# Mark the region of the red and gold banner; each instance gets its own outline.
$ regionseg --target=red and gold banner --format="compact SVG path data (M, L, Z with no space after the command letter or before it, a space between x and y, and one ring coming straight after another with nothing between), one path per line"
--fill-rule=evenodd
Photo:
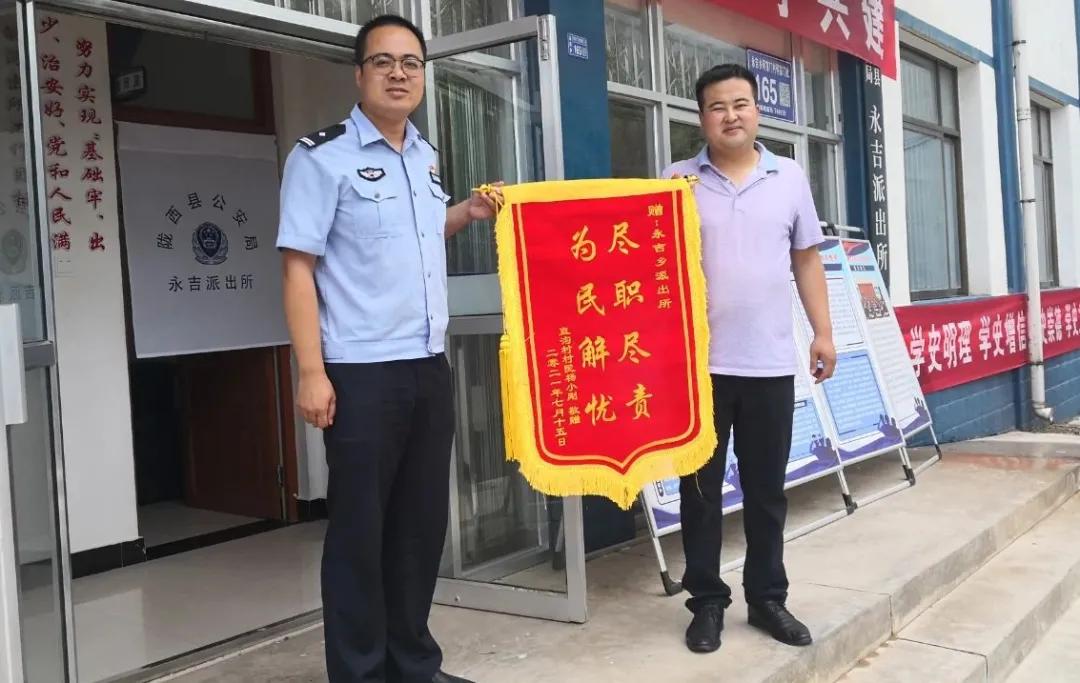
M924 392L930 393L984 378L1021 367L1027 362L1028 324L1025 295L1018 294L954 303L897 307L896 313L917 375ZM1044 292L1041 299L1045 359L1080 350L1080 289L1063 289Z
M551 495L604 495L627 509L647 482L697 471L712 455L716 445L708 364L708 339L699 222L689 181L684 180L622 180L541 182L504 188L505 201L496 222L505 329L500 351L507 457L520 463L522 473L535 489Z

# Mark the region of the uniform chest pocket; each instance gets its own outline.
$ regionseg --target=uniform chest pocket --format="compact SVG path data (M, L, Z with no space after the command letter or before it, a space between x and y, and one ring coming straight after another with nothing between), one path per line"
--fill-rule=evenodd
M348 219L357 237L364 238L383 238L399 236L405 232L406 224L399 205L398 191L388 183L372 182L358 178L353 180L339 209L348 214Z
M447 209L447 205L451 198L442 188L440 184L435 182L430 182L429 187L431 194L431 198L429 201L431 219L433 223L433 227L437 234L441 236L445 236L445 226Z

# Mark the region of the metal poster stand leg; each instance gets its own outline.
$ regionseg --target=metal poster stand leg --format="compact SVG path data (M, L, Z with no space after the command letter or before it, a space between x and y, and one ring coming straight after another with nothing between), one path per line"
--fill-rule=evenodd
M837 472L837 476L840 484L842 496L845 506L846 514L851 516L858 508L858 503L854 500L844 474L842 465Z
M665 560L663 550L658 537L653 534L652 541L657 557L660 569L660 573L665 593L669 596L673 596L678 594L684 590L681 582L673 580L670 576Z
M643 494L639 494L639 499L643 507L646 511L646 518L651 540L658 563L662 582L665 593L669 596L673 596L678 594L683 591L681 582L673 580L670 575L666 562L662 546L660 542L660 538L654 526L651 516L647 511L647 503Z
M916 473L920 473L928 468L942 459L942 451L935 431L931 424L930 430L936 454L930 458L924 463L918 466L915 470Z
M855 500L858 506L865 506L898 492L912 487L915 483L914 474L911 469L905 446L902 446L898 449L900 454L905 474L905 479L903 482L874 493L868 496Z
M916 483L915 473L912 468L909 454L906 445L900 448L901 459L905 476L910 486L914 486Z

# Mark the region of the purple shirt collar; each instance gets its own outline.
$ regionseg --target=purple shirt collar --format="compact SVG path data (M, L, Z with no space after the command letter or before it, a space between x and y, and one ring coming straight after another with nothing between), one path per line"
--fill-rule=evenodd
M770 174L779 172L779 166L776 155L763 146L760 142L756 141L753 143L760 156L756 174ZM708 145L705 145L694 160L695 165L700 169L710 168L721 177L727 178L710 160L708 152Z

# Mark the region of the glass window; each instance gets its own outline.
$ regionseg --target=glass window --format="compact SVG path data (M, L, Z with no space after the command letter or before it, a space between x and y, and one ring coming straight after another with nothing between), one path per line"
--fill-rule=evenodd
M34 194L26 161L23 119L23 97L19 59L20 53L14 8L0 9L0 43L7 58L0 68L0 100L8 104L0 124L0 197L0 304L19 304L23 341L41 340L44 336L44 304L41 283L41 268L35 222L33 218Z
M438 60L433 63L440 158L445 186L455 201L468 197L473 188L497 178L510 183L528 182L542 177L542 142L538 93L530 79L535 70L533 59L535 41L529 40L513 51L519 56L514 60L497 60L474 52ZM448 275L495 273L498 266L493 233L490 227L472 226L447 241Z
M1032 114L1034 157L1035 194L1036 198L1040 281L1044 287L1058 286L1059 281L1057 264L1054 183L1050 117L1050 109L1037 105L1032 105Z
M266 4L343 21L355 24L362 24L375 16L387 13L402 14L401 0L255 0L262 4Z
M963 231L960 207L960 137L956 125L956 74L952 68L927 57L905 50L901 57L902 104L904 119L904 152L910 286L913 298L929 298L959 294L965 290Z
M825 47L805 40L805 59L804 63L806 100L805 109L805 117L806 125L821 130L834 131L834 109L832 52Z
M654 174L649 160L650 137L648 127L648 110L646 106L609 98L609 123L611 138L611 152L612 178L648 178Z
M28 422L10 428L7 434L14 499L12 512L16 536L16 553L19 566L19 606L24 644L24 674L27 681L65 681L62 671L64 664L64 610L53 501L53 429L50 407L50 376L48 368L26 370L25 379Z
M671 161L674 162L697 157L706 143L705 139L698 125L676 121L672 121L670 125L671 151ZM762 135L757 138L763 146L774 154L793 159L795 158L795 145L788 141L771 139Z
M511 18L511 4L505 0L431 0L432 33L436 36L442 36L504 22Z
M645 89L653 88L649 58L648 32L646 25L645 11L641 0L619 0L615 2L608 2L605 8L605 46L609 81Z
M655 96L637 92L632 97L651 100L640 107L617 99L626 92L613 87L616 97L608 106L613 142L646 138L644 149L629 148L627 144L612 144L613 173L617 176L638 176L636 169L658 162L649 156L654 148L662 163L694 158L706 143L693 116L697 114L695 86L700 75L709 68L728 61L746 65L746 51L749 47L793 62L798 94L796 128L761 118L760 141L778 155L808 159L807 170L820 216L835 223L842 220L839 137L837 126L838 88L834 52L809 40L794 42L791 34L701 0L605 0L609 81L655 91ZM664 111L664 118L654 130L646 113L650 104ZM654 137L667 126L669 146L664 151ZM689 100L695 104L671 102L664 108L665 94ZM647 39L658 32L662 34L662 52ZM659 68L651 85L648 79L652 64ZM786 138L783 143L769 137Z
M823 220L834 223L839 223L837 180L837 147L834 143L810 138L808 146L808 173L812 194L819 216Z
M791 159L795 159L795 146L789 142L779 140L775 140L759 136L758 140L764 147L775 155L785 157Z
M705 140L698 125L672 121L669 126L670 136L671 161L675 162L696 157L705 145Z
M941 120L939 112L940 95L937 91L936 82L937 69L936 63L929 59L925 59L910 53L905 53L901 62L902 104L903 116L914 118L938 125Z
M664 38L666 53L664 62L668 79L668 94L695 100L694 85L699 75L710 67L723 63L732 62L746 65L745 48L750 47L786 59L792 56L791 40L789 34L710 4L692 0L665 0L662 5L664 21Z
M521 474L518 465L506 459L498 357L500 334L451 335L448 351L454 369L456 404L455 454L451 482L451 516L439 576L481 581L559 592L566 592L566 570L554 559L559 551L558 525L561 502L534 491Z

